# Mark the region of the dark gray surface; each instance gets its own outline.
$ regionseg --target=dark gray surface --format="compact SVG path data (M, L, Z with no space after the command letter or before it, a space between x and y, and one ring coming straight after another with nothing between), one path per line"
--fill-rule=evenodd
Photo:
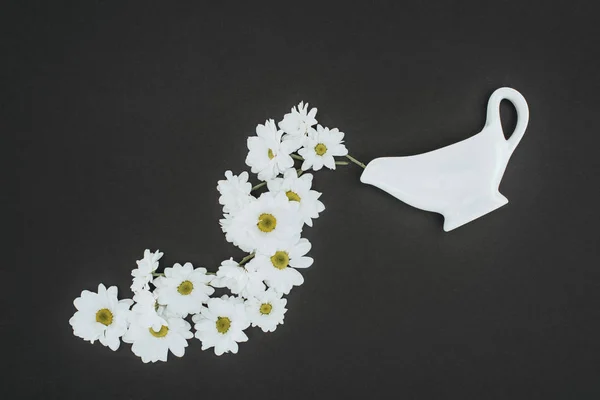
M15 263L4 267L12 284L6 284L2 336L9 349L3 354L3 391L19 390L6 398L72 399L229 398L297 399L318 398L597 399L600 395L600 272L598 268L599 60L598 2L498 1L400 1L315 6L299 2L276 6L158 6L146 3L94 2L67 7L52 3L40 7L16 1L4 11L4 133L16 133L17 217ZM314 266L305 272L306 283L291 292L285 323L272 335L253 330L238 354L216 357L193 340L184 358L146 366L125 345L116 353L73 336L68 321L74 310L71 302L84 289L94 289L99 282L116 286L129 297L130 271L145 248L161 248L166 265L187 260L214 270L222 259L241 256L220 233L216 183L226 169L243 171L247 136L267 117L278 119L301 99L319 108L319 122L345 131L350 152L365 163L375 157L416 154L456 142L478 132L484 124L487 98L500 85L519 89L530 104L531 122L507 169L500 189L510 204L449 234L442 232L442 217L414 209L359 181L360 169L354 166L316 173L315 184L328 208L305 235L313 242ZM506 126L514 125L514 109L503 107Z

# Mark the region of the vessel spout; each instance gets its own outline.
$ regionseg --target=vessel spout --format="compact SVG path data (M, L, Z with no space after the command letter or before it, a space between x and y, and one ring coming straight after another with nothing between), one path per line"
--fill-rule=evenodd
M361 175L360 180L363 183L372 185L377 187L377 183L381 181L382 171L381 160L376 159L370 162L369 162Z

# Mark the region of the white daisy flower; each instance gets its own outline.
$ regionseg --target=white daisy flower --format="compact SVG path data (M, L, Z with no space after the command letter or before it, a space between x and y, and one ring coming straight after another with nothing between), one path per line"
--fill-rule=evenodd
M279 122L279 128L283 130L287 134L291 136L302 137L306 135L310 127L311 127L318 123L315 117L317 113L317 109L313 108L308 112L308 103L305 104L301 101L297 107L293 107L290 113L286 114L281 122Z
M233 225L234 219L233 215L229 214L224 214L222 220L221 218L219 222L222 230L226 236L226 240L232 243L236 246L247 252L251 252L253 251L252 247L247 247L254 242L250 237L249 239L247 232L240 230L238 225ZM256 202L256 199L252 200Z
M265 283L276 291L284 294L288 294L293 286L299 286L304 283L304 279L297 268L309 268L313 263L313 259L305 256L311 248L310 242L306 239L301 239L294 244L290 246L281 247L270 253L257 253L254 259L248 263L255 267L264 277Z
M223 214L223 218L219 220L219 223L223 232L226 233L227 233L231 225L233 218L231 214L225 213Z
M246 309L251 323L254 327L258 326L265 332L273 332L279 324L283 324L284 315L287 310L285 307L287 303L287 300L282 298L282 293L275 292L272 288L255 297L249 298L246 302Z
M154 330L159 331L163 325L168 325L165 316L161 315L164 310L164 306L161 307L158 303L157 298L158 297L156 292L151 292L148 290L142 290L135 294L133 298L134 304L131 310L130 316L129 318L132 323L148 328L152 327Z
M220 298L213 298L209 299L207 307L203 307L200 313L193 316L196 331L195 335L202 343L202 351L214 347L215 354L219 356L227 352L238 353L238 342L245 342L249 339L243 331L248 328L250 323L247 316L245 306L242 299L235 297L229 297L225 295Z
M267 182L269 191L275 193L284 192L290 201L294 201L299 203L299 211L302 216L304 223L312 227L312 218L318 218L319 213L326 208L320 200L321 193L311 190L313 174L305 174L299 177L294 168L285 171L283 178L276 178Z
M161 326L157 329L133 322L123 337L123 341L132 344L132 352L137 356L141 358L144 363L160 361L167 361L169 349L172 354L178 357L182 357L188 344L186 339L193 338L190 324L182 318L173 317L166 320L167 324Z
M165 268L165 276L156 278L153 283L156 287L156 291L158 295L158 303L168 306L169 311L178 315L184 317L190 314L198 313L202 307L202 303L207 301L210 295L214 294L214 288L208 285L213 277L207 275L206 268L198 268L194 269L192 264L188 262L182 266L176 263L172 268Z
M86 290L82 291L81 296L74 300L74 304L77 310L74 315L70 318L69 322L73 329L74 335L92 343L97 339L104 345L115 351L119 348L120 342L119 338L125 334L128 324L129 309L133 302L131 299L117 300L118 291L116 286L112 286L107 289L103 284L99 284L97 294Z
M297 152L305 159L302 165L302 170L307 170L312 167L315 171L319 170L324 166L330 169L336 169L334 156L346 156L348 152L343 142L344 133L335 128L330 130L319 125L316 130L311 128L305 141L304 147Z
M219 202L223 207L223 211L226 213L231 213L237 211L254 198L250 194L252 186L248 181L249 174L244 171L239 175L235 175L229 170L225 172L226 180L219 180L217 184L217 188L221 195L219 198Z
M138 267L132 270L133 282L130 289L135 293L141 290L149 290L149 284L153 278L152 273L155 272L159 264L158 262L163 255L163 253L158 250L155 252L151 252L146 248L143 259L136 261Z
M262 194L257 200L250 203L233 215L227 225L223 225L227 240L249 253L258 250L262 252L269 253L290 242L295 243L299 239L302 228L302 222L298 210L300 205L296 202L290 202L284 193L275 194L267 192Z
M234 294L247 298L258 294L264 292L266 288L261 275L256 270L253 266L248 266L248 264L241 266L236 262L231 259L223 261L211 283L212 287L222 288L226 287Z
M283 131L277 129L275 123L272 119L266 121L264 125L258 124L256 130L257 136L249 137L247 141L249 152L246 159L246 164L251 167L251 171L257 175L260 180L265 180L272 179L280 173L293 166L294 162L290 155L294 150L296 144L292 141L282 141Z

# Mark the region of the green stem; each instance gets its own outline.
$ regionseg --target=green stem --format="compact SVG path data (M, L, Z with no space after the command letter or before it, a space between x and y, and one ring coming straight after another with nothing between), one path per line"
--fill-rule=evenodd
M304 158L296 154L290 154L291 157L297 160L304 161Z
M238 263L240 266L243 265L249 261L253 258L255 257L255 253L251 253L245 257Z
M348 154L346 157L347 158L352 162L357 165L363 168L363 169L366 168L366 165Z
M263 182L262 182L258 184L253 187L252 187L251 191L254 191L266 185L268 183L265 181Z
M349 165L349 163L344 161L336 161L335 163L336 165L340 165L344 166L345 165Z

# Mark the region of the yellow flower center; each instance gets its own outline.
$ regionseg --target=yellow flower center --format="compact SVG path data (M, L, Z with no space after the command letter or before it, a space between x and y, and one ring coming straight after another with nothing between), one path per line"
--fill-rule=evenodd
M271 313L272 309L272 305L268 303L262 303L260 307L260 313L263 315L267 315Z
M286 195L290 202L291 201L295 201L299 202L301 200L300 196L296 193L290 190L286 192Z
M274 267L280 270L281 270L287 267L289 263L289 256L287 252L283 251L277 251L270 259Z
M113 319L113 315L111 311L106 308L104 308L97 311L96 316L96 321L106 326L112 324Z
M327 147L322 143L320 143L316 145L314 149L317 155L321 156L325 154L327 151Z
M274 155L272 149L268 149L268 154L267 152L269 159L273 159L274 157Z
M162 325L159 331L154 331L152 327L149 328L149 332L150 332L152 336L159 338L165 337L167 335L168 331L169 330L167 326L163 325Z
M192 282L188 280L185 281L184 281L177 287L177 291L182 295L188 295L192 292L194 287Z
M262 213L259 217L257 225L258 229L263 232L267 232L267 233L272 231L276 228L277 222L276 218L271 214L266 213Z
M216 328L219 333L224 334L230 329L231 322L229 318L227 317L218 317L216 323Z

